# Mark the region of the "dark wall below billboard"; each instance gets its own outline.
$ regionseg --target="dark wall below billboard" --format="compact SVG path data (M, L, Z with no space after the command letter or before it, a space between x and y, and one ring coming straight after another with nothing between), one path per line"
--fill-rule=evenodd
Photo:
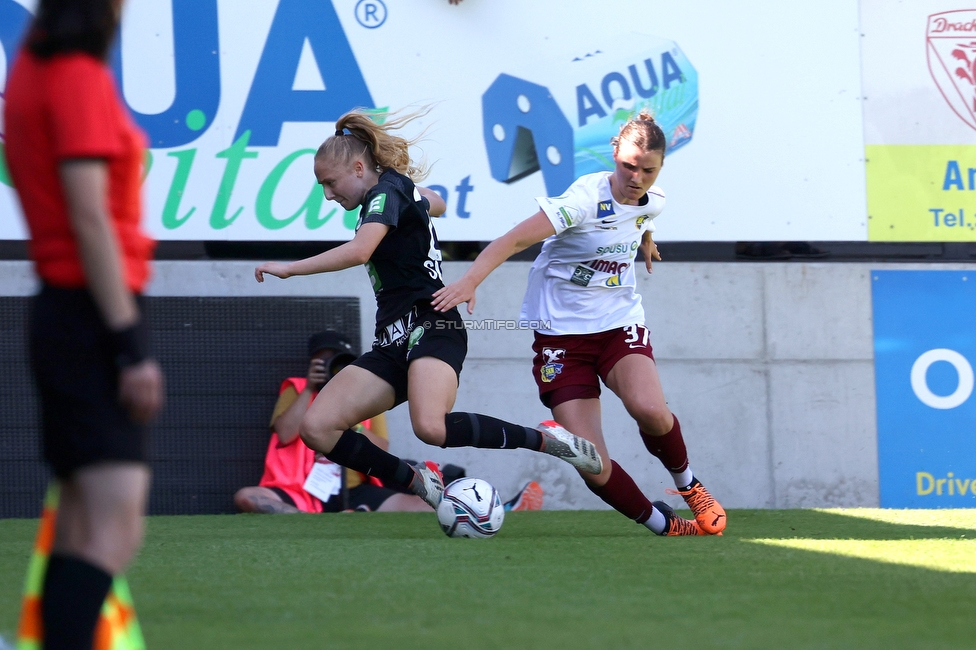
M153 479L148 513L157 515L234 513L232 497L238 488L259 482L270 433L268 426L282 378L306 374L308 335L325 328L340 331L360 350L360 308L358 298L254 298L149 297L147 308L156 356L166 373L167 406L152 430L150 457ZM49 475L41 458L38 401L28 367L26 328L30 298L4 297L0 298L0 392L0 517L38 517Z

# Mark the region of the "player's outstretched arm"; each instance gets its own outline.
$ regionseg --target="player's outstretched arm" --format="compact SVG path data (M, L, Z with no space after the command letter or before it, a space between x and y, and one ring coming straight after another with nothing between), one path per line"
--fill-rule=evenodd
M640 248L645 261L645 266L648 273L652 273L652 261L656 260L660 261L662 259L657 246L653 240L650 231L645 231L642 237Z
M493 270L510 257L534 244L555 234L555 229L544 212L540 210L536 214L517 225L511 230L494 241L481 252L467 272L458 280L433 293L432 305L436 311L446 311L463 302L467 304L467 310L469 314L473 313L476 298L475 290Z
M366 263L388 231L390 226L377 223L366 223L361 226L352 240L315 256L289 263L267 262L255 268L255 277L258 282L263 282L265 273L284 279L296 275L307 275L341 270Z

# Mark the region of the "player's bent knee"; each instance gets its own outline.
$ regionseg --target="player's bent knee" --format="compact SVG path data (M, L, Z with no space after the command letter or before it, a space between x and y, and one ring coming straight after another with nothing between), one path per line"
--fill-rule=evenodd
M342 433L342 430L336 430L331 427L323 426L318 423L312 422L307 419L303 419L299 427L299 435L304 443L311 449L326 454L331 452Z
M673 425L673 418L667 409L657 409L650 407L638 408L631 416L640 424L642 431L650 435L658 436L663 435L669 432Z
M604 458L603 469L600 474L592 474L581 470L577 470L581 477L588 486L593 487L602 487L609 481L611 470L611 465L608 459Z
M414 421L413 426L415 434L419 439L428 444L437 446L441 446L446 441L446 428L442 417L438 419L425 419Z

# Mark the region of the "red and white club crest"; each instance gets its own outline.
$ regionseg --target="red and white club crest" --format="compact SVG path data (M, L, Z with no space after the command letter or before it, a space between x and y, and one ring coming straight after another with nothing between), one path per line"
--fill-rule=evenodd
M927 27L927 59L930 72L943 97L955 113L971 128L976 129L976 10L955 10L929 15Z

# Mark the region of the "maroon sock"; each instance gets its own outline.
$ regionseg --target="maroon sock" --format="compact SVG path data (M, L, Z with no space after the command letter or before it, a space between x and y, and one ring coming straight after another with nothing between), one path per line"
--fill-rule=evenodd
M612 470L608 481L605 485L598 487L587 484L590 490L609 505L627 517L643 524L651 515L653 508L651 503L638 487L630 476L615 461L611 460Z
M678 473L685 471L688 467L689 463L685 444L682 435L678 418L674 415L673 426L669 432L661 436L650 435L641 430L640 434L646 448L654 456L659 459L669 472Z

